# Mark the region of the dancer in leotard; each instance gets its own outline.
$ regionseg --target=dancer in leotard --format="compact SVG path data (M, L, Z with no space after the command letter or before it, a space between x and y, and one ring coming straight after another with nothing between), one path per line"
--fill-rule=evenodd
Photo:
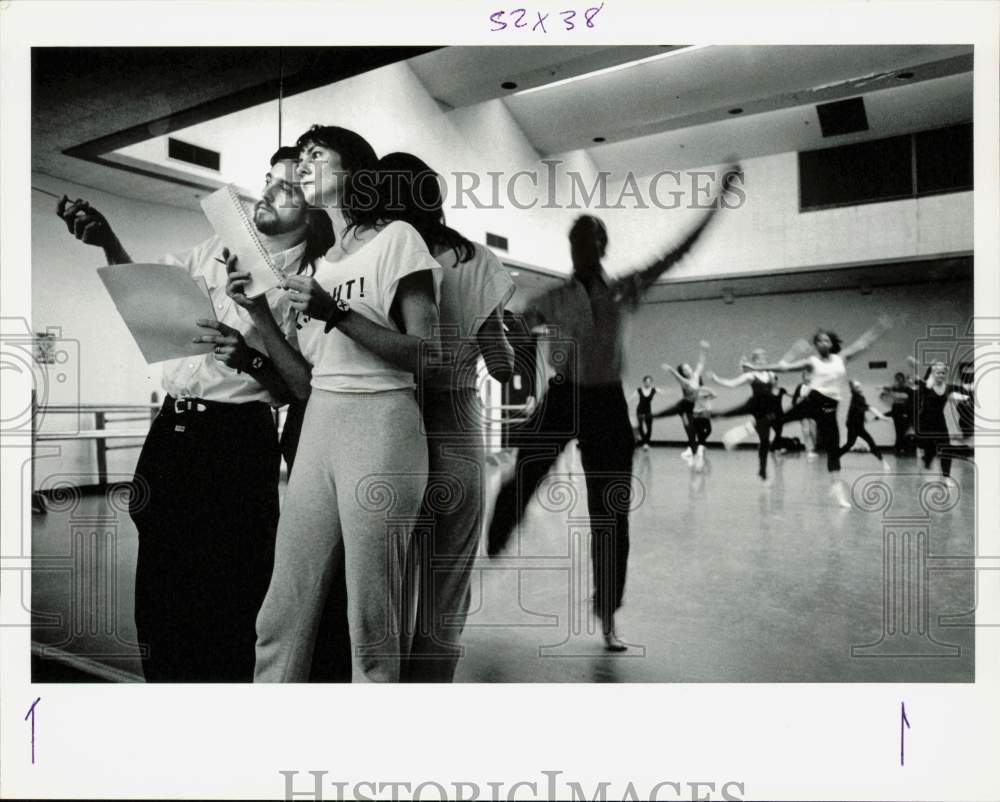
M891 466L884 458L881 451L870 434L865 427L866 412L870 411L878 420L889 420L888 416L870 407L865 399L861 382L850 380L851 398L847 419L847 439L840 449L840 457L849 452L859 437L868 445L874 457L880 461L884 470L891 470Z
M662 369L674 376L680 385L682 396L676 403L654 414L653 418L680 416L689 444L680 457L686 461L693 460L699 444L693 423L693 413L702 383L702 375L705 365L705 353L710 345L702 340L698 361L693 369L689 363L683 363L676 369L666 363L661 365Z
M751 397L737 407L721 412L714 413L711 417L736 417L748 415L753 417L753 428L759 437L758 456L759 465L758 476L762 481L767 482L767 457L770 450L770 437L772 428L781 415L781 396L775 393L778 378L774 372L759 370L749 370L732 379L724 379L713 373L708 374L710 379L721 386L733 388L749 383L751 388ZM750 365L758 365L766 363L766 352L762 349L756 349L751 353ZM730 438L724 435L723 440L727 448L734 446L738 438Z
M652 376L647 375L643 377L642 384L633 394L630 400L637 400L636 415L640 438L640 443L643 449L648 451L652 433L652 422L653 418L651 407L652 400L658 389L654 386Z
M946 382L947 368L943 362L933 362L926 373L923 380L915 384L917 403L917 423L916 430L918 442L923 451L922 458L924 469L929 471L936 455L939 459L941 472L944 477L950 477L952 457L942 452L942 447L947 448L951 441L944 410L949 401L958 402L967 401L969 396L961 392L960 387ZM916 365L915 360L910 356L911 363Z
M756 365L745 363L746 369L771 370L782 372L810 369L809 392L803 401L777 419L782 424L807 417L816 420L819 435L826 449L828 471L831 477L830 493L841 507L851 507L843 482L839 478L840 467L839 430L837 411L841 395L840 386L846 376L846 362L867 348L891 326L891 319L883 315L875 326L846 348L842 348L840 338L832 331L819 329L813 337L813 345L817 353L804 359L792 361L783 360L773 365Z

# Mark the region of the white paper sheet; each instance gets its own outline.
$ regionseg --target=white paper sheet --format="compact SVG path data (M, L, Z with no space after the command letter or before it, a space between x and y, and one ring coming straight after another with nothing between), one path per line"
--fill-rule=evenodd
M214 345L193 343L192 338L212 332L196 325L196 319L217 319L204 278L193 279L181 266L160 264L128 264L102 267L97 272L148 364L186 356L210 353Z

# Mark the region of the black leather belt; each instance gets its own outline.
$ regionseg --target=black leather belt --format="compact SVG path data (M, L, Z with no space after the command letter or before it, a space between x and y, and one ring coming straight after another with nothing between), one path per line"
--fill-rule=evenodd
M259 415L264 411L270 411L269 405L263 402L230 403L204 400L200 398L177 398L167 395L161 411L169 415L205 414L229 414Z

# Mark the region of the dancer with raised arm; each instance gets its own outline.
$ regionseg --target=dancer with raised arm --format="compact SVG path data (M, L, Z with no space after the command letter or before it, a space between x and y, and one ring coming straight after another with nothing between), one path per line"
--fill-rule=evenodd
M708 377L714 382L729 389L749 384L751 389L751 396L742 404L734 408L713 414L712 418L737 417L747 415L752 417L752 426L759 439L758 454L758 475L762 482L767 483L767 460L771 447L771 432L774 427L782 415L781 396L774 391L778 384L777 375L772 371L753 369L744 372L732 379L724 379L711 372ZM751 354L749 365L758 366L766 363L766 352L762 349L755 349ZM732 448L737 440L736 436L732 436L727 432L723 437L723 441L727 448ZM737 427L736 433L741 440L744 432L740 431L743 427Z
M616 652L628 648L616 633L615 614L623 600L629 549L629 509L631 501L631 468L634 445L627 404L621 383L624 326L627 314L653 282L688 253L714 216L722 200L717 196L706 215L678 246L648 268L614 280L605 274L602 263L608 244L607 230L601 220L586 214L575 221L569 234L573 276L563 285L532 301L525 313L535 325L545 324L558 331L559 341L554 343L552 364L556 371L540 408L516 444L521 447L513 477L501 487L489 533L490 554L504 550L537 487L569 441L578 436L587 486L588 506L592 524L591 551L594 586L594 611L600 620L606 648ZM725 193L739 174L735 166L724 173L720 194Z
M917 421L916 430L918 443L922 450L922 462L925 471L930 471L935 456L939 459L942 477L949 478L951 473L952 458L946 450L952 441L945 416L945 408L949 402L958 403L969 400L969 396L961 391L960 387L947 382L947 367L943 361L936 361L929 366L923 380L915 383L917 406ZM917 364L913 357L907 357L916 370Z
M818 435L826 450L828 471L831 479L830 492L838 505L848 509L851 505L840 476L840 442L837 412L841 394L841 386L846 377L846 363L873 344L893 324L889 316L882 316L875 325L847 347L842 347L842 341L834 331L819 329L813 337L812 343L816 353L803 359L761 365L743 364L749 370L788 372L810 369L809 391L804 399L777 420L782 424L808 417L816 421Z
M702 375L705 367L705 359L709 344L702 340L698 360L693 368L689 363L681 363L676 369L666 363L661 364L661 368L672 375L680 385L682 396L676 403L654 414L653 418L680 416L689 445L681 454L681 458L690 463L693 461L699 445L699 440L693 424L694 420L693 414L703 383Z

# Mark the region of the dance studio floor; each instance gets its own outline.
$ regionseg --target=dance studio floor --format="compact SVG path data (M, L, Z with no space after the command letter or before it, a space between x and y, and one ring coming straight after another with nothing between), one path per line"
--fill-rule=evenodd
M755 476L756 453L711 451L704 472L692 473L674 447L637 451L629 577L618 629L631 648L623 654L605 654L596 621L587 615L590 577L584 483L573 448L564 454L550 482L532 504L512 552L498 560L480 557L474 572L472 605L457 682L971 682L974 677L974 577L975 465L958 459L953 471L958 487L950 491L919 476L917 459L889 459L893 470L885 474L869 454L847 454L842 476L853 489L855 507L841 510L829 499L825 463L791 455L771 464L775 484L763 490ZM128 679L139 674L131 605L136 536L128 516L109 505L102 496L86 496L33 518L35 649L54 644L61 655L82 656L77 666L107 666L103 679Z

